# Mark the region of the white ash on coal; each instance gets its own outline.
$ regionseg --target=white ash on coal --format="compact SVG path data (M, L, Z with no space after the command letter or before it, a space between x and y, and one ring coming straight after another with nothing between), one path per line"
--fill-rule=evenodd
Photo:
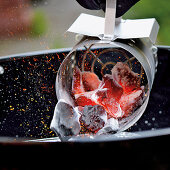
M74 108L70 105L66 103L65 102L64 100L60 100L57 104L55 108L53 119L51 123L51 124L50 128L57 133L61 140L64 140L66 136L67 137L80 134L79 133L81 128L80 127L79 119L80 115L78 112L78 110Z
M80 118L80 121L82 125L90 131L93 132L95 132L101 129L102 128L103 128L107 121L107 114L103 106L97 105L93 106L89 105L90 106L85 106L82 112L82 114Z

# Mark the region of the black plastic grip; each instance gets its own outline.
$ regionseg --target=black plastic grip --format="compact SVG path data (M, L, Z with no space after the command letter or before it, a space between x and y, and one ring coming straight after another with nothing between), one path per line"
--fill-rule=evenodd
M80 5L87 9L94 10L99 10L101 9L105 11L106 4L106 0L76 0ZM121 16L127 12L132 6L136 4L139 0L117 0L117 4L116 17L117 18Z

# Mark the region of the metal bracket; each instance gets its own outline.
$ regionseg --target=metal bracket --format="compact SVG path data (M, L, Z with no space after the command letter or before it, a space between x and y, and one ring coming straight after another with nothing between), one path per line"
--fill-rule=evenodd
M103 40L110 40L110 41L114 39L115 24L116 20L116 1L118 0L106 0L106 7L105 18L104 33Z

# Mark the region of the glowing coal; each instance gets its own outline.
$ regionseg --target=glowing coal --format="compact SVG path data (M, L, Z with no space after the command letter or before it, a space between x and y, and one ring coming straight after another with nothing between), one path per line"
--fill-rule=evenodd
M115 133L119 128L119 120L127 117L131 115L138 107L142 105L143 101L144 92L143 87L140 87L140 79L137 73L135 73L130 69L128 65L121 62L118 62L113 68L110 74L103 75L102 80L99 79L97 75L93 72L89 72L85 71L81 72L79 68L76 66L73 71L72 84L72 88L71 92L74 102L73 106L69 105L64 101L59 101L56 107L52 123L54 129L56 130L60 137L69 136L74 136L82 134L89 134L98 135L111 133Z

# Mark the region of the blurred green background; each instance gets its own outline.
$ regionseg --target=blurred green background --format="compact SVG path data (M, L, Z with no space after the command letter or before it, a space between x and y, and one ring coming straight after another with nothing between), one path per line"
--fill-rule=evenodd
M157 44L162 45L170 45L170 17L169 19L170 13L170 0L140 0L139 2L126 13L123 18L136 19L136 18L140 19L147 18L156 18L160 26L159 34L158 35Z
M12 0L0 0L1 4L9 3L5 7L13 11L16 11L16 7L12 6L14 2L19 3L29 2L28 11L28 15L22 16L25 9L17 8L21 10L19 18L13 16L12 12L6 19L6 27L11 24L15 28L15 23L18 19L18 24L21 18L26 20L26 22L30 20L31 30L24 34L14 33L11 27L5 29L5 27L2 23L2 19L4 19L2 11L4 11L3 5L0 6L1 16L0 14L1 26L1 31L10 29L11 31L6 32L6 37L4 33L0 34L0 56L2 56L33 51L45 50L49 49L58 48L65 48L74 46L75 42L75 35L66 33L67 30L70 26L81 13L86 13L99 16L104 16L103 10L97 11L88 10L82 7L74 0ZM170 12L170 0L140 0L137 4L130 9L123 17L125 19L135 19L152 18L156 18L159 23L160 27L159 36L158 34L157 44L162 45L170 45L170 18L169 20ZM22 26L20 26L20 30L22 30ZM30 16L29 11L31 14Z

